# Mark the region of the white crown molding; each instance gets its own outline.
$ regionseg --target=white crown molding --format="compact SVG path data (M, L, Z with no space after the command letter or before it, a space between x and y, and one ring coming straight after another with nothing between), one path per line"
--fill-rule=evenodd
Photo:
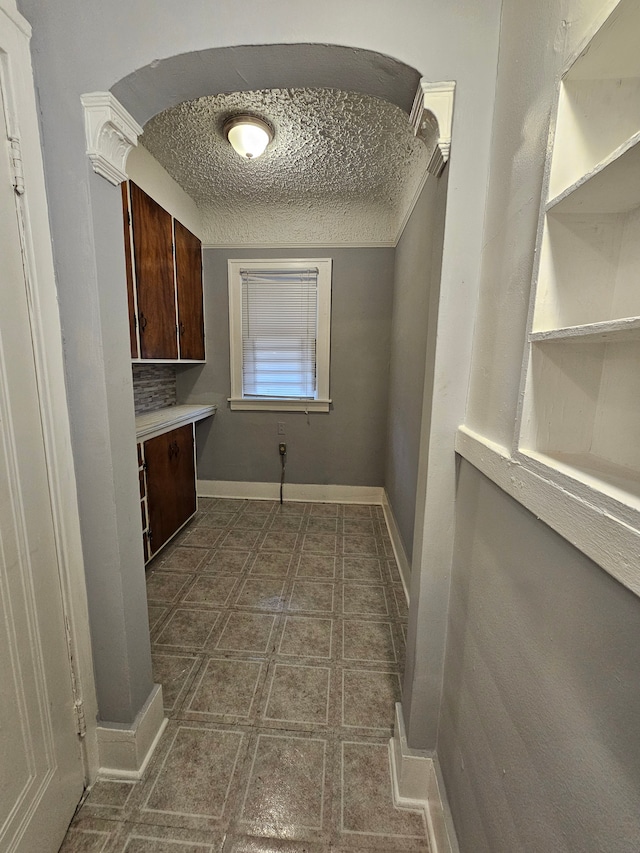
M136 146L138 138L144 130L110 92L94 92L81 95L81 101L84 109L85 129L88 156L96 173L107 179L111 184L118 185L128 178L125 169L126 159L132 147Z
M416 136L424 141L429 148L433 144L432 154L427 168L430 173L437 177L441 174L449 158L451 142L455 82L429 83L422 78L419 83L411 112L410 119Z

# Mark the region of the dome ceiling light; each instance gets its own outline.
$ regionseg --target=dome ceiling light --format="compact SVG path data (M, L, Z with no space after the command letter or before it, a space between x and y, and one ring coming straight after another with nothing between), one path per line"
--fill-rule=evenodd
M223 126L223 132L233 149L244 159L255 159L262 155L274 136L273 130L267 122L260 118L249 115L235 115L228 119Z

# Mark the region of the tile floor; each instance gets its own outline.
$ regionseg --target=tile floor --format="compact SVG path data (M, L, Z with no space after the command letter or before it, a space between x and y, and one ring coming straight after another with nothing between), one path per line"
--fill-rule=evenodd
M405 598L381 508L359 505L312 504L201 498L196 519L148 567L147 584L155 682L162 683L169 724L142 782L98 781L71 826L61 853L319 853L326 851L429 851L422 813L393 808L388 755L395 701L399 700L407 617Z

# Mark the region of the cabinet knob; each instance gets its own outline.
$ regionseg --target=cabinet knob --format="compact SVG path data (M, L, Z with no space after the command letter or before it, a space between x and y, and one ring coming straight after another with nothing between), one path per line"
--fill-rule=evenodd
M140 313L139 318L139 323L141 331L144 331L147 325L148 321L146 317L145 317L143 313Z
M185 327L184 323L180 322L179 325L180 336L185 334Z

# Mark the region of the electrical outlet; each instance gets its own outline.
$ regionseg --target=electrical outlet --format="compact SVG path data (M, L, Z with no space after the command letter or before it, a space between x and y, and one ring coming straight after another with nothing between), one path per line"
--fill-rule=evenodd
M277 434L280 435L285 435L285 423L283 422L278 422L277 427Z
M285 456L287 451L286 448L286 443L280 441L279 446L279 453L281 456Z

